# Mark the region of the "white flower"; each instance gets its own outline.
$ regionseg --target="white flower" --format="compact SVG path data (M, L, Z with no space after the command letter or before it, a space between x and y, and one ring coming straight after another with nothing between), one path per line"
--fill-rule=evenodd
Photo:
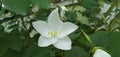
M93 57L111 57L111 55L105 51L101 49L96 49L95 53L94 53Z
M32 23L34 28L37 30L35 31L37 31L42 35L39 37L38 44L40 47L46 47L50 45L52 45L59 49L64 50L70 50L71 48L71 43L72 45L70 38L66 35L68 35L74 31L78 28L78 26L70 22L62 22L59 17L58 8L56 8L56 9L52 11L50 15L48 17L48 22L44 21L36 21Z

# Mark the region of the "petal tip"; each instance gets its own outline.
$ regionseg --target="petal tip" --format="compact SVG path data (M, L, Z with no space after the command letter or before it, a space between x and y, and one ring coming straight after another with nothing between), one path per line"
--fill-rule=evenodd
M59 48L57 49L64 50L71 50L72 48L73 47L69 47L67 48Z

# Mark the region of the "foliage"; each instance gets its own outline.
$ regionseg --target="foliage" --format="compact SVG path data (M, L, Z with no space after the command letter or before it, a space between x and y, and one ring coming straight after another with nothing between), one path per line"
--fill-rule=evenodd
M73 2L73 0L63 0L65 1L57 0L0 0L0 57L92 57L93 53L92 51L94 48L95 47L101 47L104 49L114 57L120 57L120 51L119 53L120 48L120 44L119 46L120 40L120 1L118 0L79 0L77 1L79 2L66 5L64 6L66 6L68 10L65 14L65 18L61 21L68 21L73 23L79 26L79 29L71 34L69 35L72 40L72 49L68 51L64 51L60 50L57 49L52 46L47 47L43 48L42 47L38 47L37 42L38 44L38 39L40 35L35 30L32 25L32 22L38 20L46 20L51 11L56 7L59 7L59 4L61 4L67 1ZM106 4L111 5L109 9L105 12L102 14L100 13L102 9L103 7L104 9L104 4ZM90 40L91 38L90 42L86 37L87 36ZM82 29L84 32L84 33L80 30ZM113 16L112 14L113 12Z

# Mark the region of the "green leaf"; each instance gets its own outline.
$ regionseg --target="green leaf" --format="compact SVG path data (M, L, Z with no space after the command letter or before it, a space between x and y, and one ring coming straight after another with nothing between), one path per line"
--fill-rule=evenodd
M41 20L45 20L44 21L48 19L45 17L48 17L48 13L50 12L46 11L43 11L45 12L40 13L42 12L37 12L35 20L36 19Z
M119 27L120 25L120 13L118 13L115 17L113 21L111 22L110 27L111 32L112 31Z
M3 3L8 10L9 8L9 10L14 12L18 14L26 15L27 14L30 3L30 1L28 0L2 0Z
M74 9L74 11L78 11L83 12L86 10L84 7L80 6L76 6Z
M77 46L73 46L71 50L67 51L65 51L65 57L88 57L88 54L84 49Z
M110 33L109 32L105 32L101 31L102 32L97 32L93 34L92 34L90 38L92 38L92 39L96 46L108 47L110 43L111 36L109 35Z
M67 12L65 13L67 14L65 14L68 20L72 22L75 22L77 18L76 19L77 16L75 12L69 11Z
M5 10L1 9L0 12L0 17L3 13L4 15Z
M120 51L120 44L119 46L120 40L120 32L97 32L93 34L92 33L91 37L93 41L96 45L96 46L100 46L105 48L109 51L112 56L113 57L120 57L119 53L120 55L119 49Z
M20 51L22 47L22 40L20 38L19 31L17 30L13 30L10 35L9 34L7 39L8 43L8 46L13 49L17 51Z
M103 5L105 3L104 0L97 0L100 5Z
M73 39L75 39L79 37L81 33L72 33L71 35L70 33L70 38Z
M15 29L19 28L18 24L14 24L10 26L9 25L8 29Z
M0 57L21 57L21 56L20 52L14 51L16 50L8 49L6 53Z
M7 48L7 43L4 41L6 40L0 39L0 56L4 54L7 50L8 46Z
M0 24L0 33L4 31L4 26Z
M110 30L112 31L119 27L120 25L118 22L114 21L113 21L110 26L111 29Z
M83 14L77 13L77 20L82 24L89 25L89 22L87 17L83 16L81 15Z
M114 1L117 1L117 0L103 0L108 3L108 2L114 2ZM119 1L119 0L118 0Z
M19 36L19 32L17 30L13 30L10 34L6 34L2 36L4 37L1 39L0 38L1 45L0 43L1 46L4 45L3 48L4 46L12 49L13 49L17 51L20 51L22 47L22 42Z
M44 47L44 48L39 47L36 45L32 45L28 47L22 57L55 57L53 56L52 55L51 49L50 51L49 49Z
M32 0L32 2L33 4L45 9L49 9L50 5L52 2L52 0Z
M90 10L94 8L96 8L94 7L99 5L97 1L95 0L83 0L81 3L82 6Z
M113 57L120 57L120 50L119 52L120 48L120 44L119 46L120 40L120 32L116 32L118 33L111 33L111 37L112 37L111 41L107 49L110 51Z
M7 43L10 44L8 46L12 49L19 51L21 50L22 46L21 38L20 40L19 38L15 36L16 37L11 37L7 40L11 43Z

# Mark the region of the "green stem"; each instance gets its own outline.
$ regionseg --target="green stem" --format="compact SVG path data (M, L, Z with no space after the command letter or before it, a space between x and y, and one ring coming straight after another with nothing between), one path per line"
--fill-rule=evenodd
M31 44L30 36L29 32L24 22L23 17L21 17L22 24L26 33L27 33L25 40L25 44L26 42L25 46L29 46L30 42Z
M81 29L81 30L84 35L86 39L91 45L91 47L94 47L93 43L90 37L85 33L83 29Z
M27 27L25 25L23 18L21 18L22 24L25 30L26 31L27 31Z

